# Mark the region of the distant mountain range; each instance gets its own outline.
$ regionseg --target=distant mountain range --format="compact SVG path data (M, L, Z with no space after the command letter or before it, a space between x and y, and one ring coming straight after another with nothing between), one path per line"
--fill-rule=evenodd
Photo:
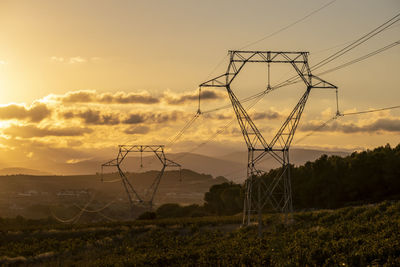
M17 174L31 175L42 176L51 175L51 173L45 172L38 170L26 168L22 168L17 167L13 168L6 168L0 169L0 175L19 175Z
M236 182L243 182L246 174L247 156L247 151L235 152L216 157L190 153L185 153L167 154L167 158L173 160L182 165L182 168L189 169L199 173L209 174L215 177L219 176L223 176ZM101 164L107 161L93 160L80 161L82 162L72 163L48 162L36 161L13 163L17 167L0 169L0 175L15 174L46 175L54 174L59 175L80 175L101 173ZM140 158L136 157L127 157L124 161L122 167L124 170L132 172L142 172L161 169L161 163L153 156L145 156L142 160L142 168ZM348 152L338 151L329 151L305 149L292 149L290 153L291 164L300 165L308 161L312 161L324 154L331 155L345 156L349 154ZM260 168L264 170L279 167L279 163L270 157L265 157L265 160L260 162ZM103 170L106 172L116 172L115 168L110 167ZM35 165L35 169L30 168Z

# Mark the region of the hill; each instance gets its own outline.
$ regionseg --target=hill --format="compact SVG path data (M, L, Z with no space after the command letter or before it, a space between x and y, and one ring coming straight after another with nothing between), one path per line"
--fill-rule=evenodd
M50 173L32 169L15 167L10 167L6 168L0 169L0 175L16 175L20 174L25 175L51 175Z
M121 219L129 206L128 205L128 200L118 174L114 173L104 175L102 183L100 175L58 176L42 176L22 175L0 176L0 216L12 216L21 215L35 218L51 216L49 207L64 206L83 205L93 198L90 208L96 207L100 207L111 201L115 202L112 208L121 209ZM166 171L160 183L158 192L155 198L156 206L168 202L174 202L184 204L203 203L204 194L208 191L210 187L216 184L227 182L227 180L221 177L214 178L210 175L201 174L188 170L182 170L182 172L176 171ZM138 193L143 197L146 191L158 173L155 171L148 171L143 173L127 173L128 178Z
M167 154L167 158L173 160L182 165L183 168L192 170L199 173L205 173L213 175L214 177L223 176L233 181L243 183L246 176L247 154L245 150L240 152L234 152L221 156L207 155L203 155L191 153L185 153ZM92 175L101 171L101 164L110 159L93 159L72 163L49 161L36 161L32 160L28 162L17 162L11 163L15 166L26 168L33 166L40 172L46 173L50 173L58 175ZM123 161L123 169L132 172L142 172L152 170L161 170L161 165L157 159L153 156L144 156L142 162L142 168L140 163L141 161L139 157L129 156ZM350 154L348 152L336 151L304 149L297 149L295 148L291 150L291 160L293 164L300 165L318 158L323 154L343 156ZM267 171L272 169L280 166L271 158L266 157L261 163L260 167ZM13 171L4 171L2 175L11 174L19 174ZM116 168L106 168L105 172L115 172ZM22 174L28 174L39 175L41 174L31 173L26 171Z

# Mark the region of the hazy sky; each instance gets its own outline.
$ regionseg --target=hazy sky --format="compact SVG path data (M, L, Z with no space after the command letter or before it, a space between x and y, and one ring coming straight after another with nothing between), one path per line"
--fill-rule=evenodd
M102 0L28 1L0 0L0 148L0 166L19 161L49 159L62 162L74 162L87 159L113 157L117 145L123 143L157 143L166 144L197 110L196 94L197 86L206 79L223 73L227 65L226 59L211 73L229 49L237 49L281 29L331 1L142 1ZM337 0L320 11L290 28L247 48L254 50L295 51L310 51L310 66L330 55L400 12L400 1L354 1ZM338 86L341 112L400 105L399 75L400 45L383 53L338 71L322 76L326 80ZM318 133L302 141L296 146L347 149L370 148L388 143L396 146L400 141L400 110L393 110L338 119ZM273 92L257 104L250 112L268 140L295 105L305 87L294 86ZM335 113L335 97L333 91L315 91L311 95L294 142ZM208 138L233 117L230 108L199 119L172 151L187 151ZM399 40L400 22L320 70L334 67ZM240 98L249 96L265 88L266 66L247 67L234 89ZM214 153L217 146L219 154L245 148L236 121L208 147L203 147L202 153ZM213 108L230 103L224 90L209 91L203 109ZM272 83L292 76L288 68L271 66Z

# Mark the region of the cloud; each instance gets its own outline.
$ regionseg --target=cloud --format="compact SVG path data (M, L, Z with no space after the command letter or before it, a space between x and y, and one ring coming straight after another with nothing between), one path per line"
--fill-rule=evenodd
M150 130L150 128L146 126L137 126L135 127L131 127L127 129L124 130L124 133L129 134L145 134L149 132Z
M232 119L234 118L233 114L225 114L219 113L215 114L207 113L202 115L206 118L207 118L219 120L223 120Z
M59 57L53 56L49 59L53 62L62 63L65 61L63 57Z
M83 63L87 62L87 59L77 56L78 57L71 57L68 61L69 64Z
M147 93L127 93L119 92L113 95L111 94L102 94L99 102L108 103L113 103L126 104L133 103L152 104L159 103L160 100L158 98L154 97Z
M100 60L100 58L99 57L95 57L87 58L79 56L71 57L64 57L52 56L51 58L50 56L50 61L56 63L75 64L79 64L86 63L90 61L91 61L95 62Z
M3 120L17 119L20 120L28 120L32 122L39 122L45 118L49 117L52 113L50 109L44 104L40 103L37 103L28 108L24 106L20 105L12 104L5 106L1 106L0 109L0 119Z
M145 120L145 116L142 114L130 114L128 118L123 121L126 124L136 124L143 123Z
M172 111L159 113L149 112L139 112L133 113L126 115L122 112L104 112L100 110L94 109L86 109L79 111L68 111L61 114L62 118L68 120L77 118L81 120L86 124L91 125L109 125L126 124L131 125L145 123L153 124L155 123L159 124L173 121L177 121L179 119L184 119L186 118L184 113L179 111Z
M177 121L179 117L180 118L183 118L182 113L175 111L168 113L162 113L150 114L147 119L149 121L156 123L163 123L173 121Z
M197 91L194 92L189 93L177 94L165 93L163 98L168 104L175 105L186 104L184 103L198 101L199 96ZM211 100L222 99L227 96L222 92L220 91L203 90L201 94L201 100Z
M381 118L367 124L347 123L343 123L335 121L335 122L329 125L329 124L324 127L319 127L323 123L314 122L310 122L302 125L300 130L307 131L333 132L340 132L348 134L355 133L376 133L384 131L387 132L396 132L394 133L400 132L400 119L394 118L396 119L386 118Z
M249 115L252 120L259 120L266 119L273 120L278 119L283 117L284 116L280 113L271 109L269 111L261 112L250 112ZM223 113L207 113L203 114L204 117L212 119L221 120L225 120L232 119L236 117L234 113L230 107L230 110Z
M70 91L63 95L50 95L44 99L52 99L66 104L83 103L115 104L131 104L135 103L140 104L157 104L163 101L164 102L171 105L178 105L198 101L198 92L188 92L180 94L176 94L169 92L164 93L161 97L153 96L147 91L127 93L126 92L106 93L100 93L95 90L79 90L75 91ZM201 100L212 100L223 99L226 95L220 91L212 91L208 90L202 92Z
M148 92L132 93L118 92L113 94L109 93L99 93L94 90L82 90L78 91L72 91L60 96L55 96L56 100L60 101L64 103L96 103L113 104L111 103L120 104L130 104L134 103L147 104L152 104L159 103L160 100L158 98L151 96Z
M283 116L279 113L275 111L269 111L265 112L254 112L256 113L252 114L252 118L255 120L268 119L277 119L282 117Z
M83 111L75 112L70 111L63 114L63 115L65 119L78 118L82 119L86 124L101 125L115 125L120 123L120 120L117 114L110 113L108 114L102 114L102 112L98 110L97 110L88 109Z
M134 113L130 114L128 118L124 120L123 119L123 123L128 124L151 123L163 123L172 121L176 121L184 117L182 113L175 111L171 111L173 112L165 113Z
M32 125L25 125L23 126L13 125L8 128L4 129L3 132L6 135L14 137L30 138L35 137L58 136L81 136L88 133L92 133L93 131L92 129L79 127L68 127L64 128L48 127L40 128L36 126Z

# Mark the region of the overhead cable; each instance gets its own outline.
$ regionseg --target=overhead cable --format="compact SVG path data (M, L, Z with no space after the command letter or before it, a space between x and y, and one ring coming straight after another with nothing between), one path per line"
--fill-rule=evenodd
M325 71L317 74L317 75L321 75L329 73L343 68L348 66L359 62L373 56L383 52L400 44L400 40L395 42L394 42L386 46L376 50L370 53L353 60L346 63L342 64L338 66Z
M285 26L274 32L263 37L244 46L238 49L241 50L247 48L262 41L271 37L303 21L325 8L337 1L335 0L333 0L325 4L319 8L309 13L303 17Z
M400 20L400 13L399 13L393 17L371 31L354 41L350 44L329 56L319 62L310 68L312 71L321 67L331 62L341 56L352 50L373 37L387 29L394 24ZM275 86L276 87L281 87L299 82L298 75L291 77Z

